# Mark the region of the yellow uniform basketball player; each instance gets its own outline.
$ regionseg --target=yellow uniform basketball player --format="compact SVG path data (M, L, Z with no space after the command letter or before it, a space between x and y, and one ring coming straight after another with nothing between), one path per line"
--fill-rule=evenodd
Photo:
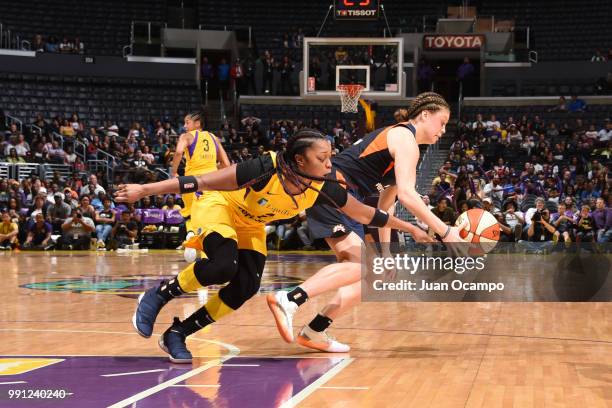
M185 244L205 251L206 259L200 259L181 271L176 279L163 282L139 296L138 306L133 318L134 328L144 337L150 337L159 311L170 300L187 292L192 292L203 286L227 284L200 309L183 321L175 318L173 325L160 337L160 345L173 362L191 362L192 357L184 342L186 337L237 309L258 292L266 259L265 224L276 220L289 219L318 202L325 201L334 205L354 219L367 224L392 227L412 233L416 227L359 202L333 179L324 178L331 170L331 146L325 135L315 130L301 129L289 139L285 152L277 155L270 153L222 170L196 177L186 177L143 185L121 185L116 195L117 202L132 202L146 195L185 192L208 191L203 197L206 206L200 211L193 207L193 213L198 212L205 226L200 234Z
M180 136L172 163L171 172L171 177L176 177L183 155L185 158L185 176L194 176L208 173L229 166L230 163L226 153L216 136L211 133L201 129L201 114L196 112L186 115L184 125L187 131ZM181 215L186 219L187 235L188 239L203 225L194 223L191 217L193 203L197 198L196 194L191 193L181 195L185 206L181 211ZM188 260L193 261L195 256L195 252L187 250L185 255Z

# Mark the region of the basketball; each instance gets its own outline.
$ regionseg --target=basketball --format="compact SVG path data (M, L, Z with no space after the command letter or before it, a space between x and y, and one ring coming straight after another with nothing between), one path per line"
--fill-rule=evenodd
M467 220L467 225L460 232L460 237L464 239L469 243L478 244L486 252L491 251L496 245L500 237L500 225L492 214L482 209L474 208L461 214L457 219L455 225L458 226Z

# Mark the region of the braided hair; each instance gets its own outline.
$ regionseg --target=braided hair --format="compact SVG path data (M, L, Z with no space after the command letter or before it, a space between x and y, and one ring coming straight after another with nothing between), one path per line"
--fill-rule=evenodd
M450 111L450 107L449 105L442 96L434 92L425 92L416 96L408 108L400 108L393 114L397 122L404 122L415 118L423 111L428 110L426 111L436 112L445 109Z
M202 116L202 112L198 111L194 111L189 113L185 116L187 117L194 122L199 121L201 122Z
M320 190L303 181L300 177L318 181L325 181L338 183L346 185L346 182L329 177L319 177L307 174L299 170L295 159L295 155L302 154L318 140L328 140L326 136L318 130L307 128L302 128L289 138L286 147L286 151L277 153L277 159L275 168L249 182L247 186L253 185L262 180L269 178L271 175L276 174L286 193L288 190L286 182L288 180L297 186L302 186L306 189L310 189L327 198L336 208L340 207L330 197ZM299 207L293 195L290 195L295 207Z

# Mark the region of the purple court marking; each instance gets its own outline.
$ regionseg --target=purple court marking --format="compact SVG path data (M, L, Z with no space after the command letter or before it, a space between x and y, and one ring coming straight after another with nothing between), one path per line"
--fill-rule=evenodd
M211 360L197 360L193 366L171 364L163 357L64 357L46 357L66 360L61 362L22 374L0 376L0 382L26 381L26 384L12 384L0 385L0 407L22 407L26 406L47 407L106 407L186 373ZM177 384L164 389L136 403L138 407L184 406L197 407L272 407L280 405L318 379L340 362L343 358L276 358L236 357L225 361L229 366L216 366ZM64 390L73 394L64 399L32 400L8 400L8 389L33 390ZM160 369L164 371L108 377L100 376L104 374L129 373ZM10 356L9 358L35 359L40 357L20 357Z

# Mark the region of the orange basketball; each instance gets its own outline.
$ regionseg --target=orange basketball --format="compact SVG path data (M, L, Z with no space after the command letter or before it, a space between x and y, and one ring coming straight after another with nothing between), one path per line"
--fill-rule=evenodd
M457 219L455 224L458 226L467 220L467 224L464 229L460 231L460 236L469 243L475 243L480 245L484 252L488 252L493 249L499 240L500 236L500 227L495 217L490 213L482 209L477 208L473 208L461 214Z

